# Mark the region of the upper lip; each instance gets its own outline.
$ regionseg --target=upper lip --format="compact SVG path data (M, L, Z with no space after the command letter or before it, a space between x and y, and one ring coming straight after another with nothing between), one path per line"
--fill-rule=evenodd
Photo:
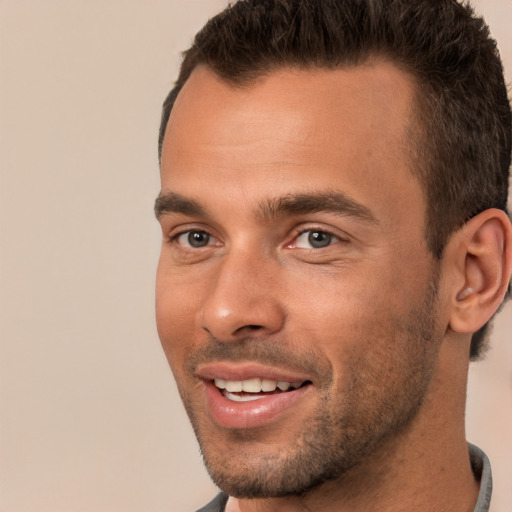
M220 362L202 364L197 368L196 375L201 379L209 381L217 378L232 381L240 381L257 378L267 379L282 382L297 382L312 381L311 376L289 369L268 366L252 362L237 363L231 362Z

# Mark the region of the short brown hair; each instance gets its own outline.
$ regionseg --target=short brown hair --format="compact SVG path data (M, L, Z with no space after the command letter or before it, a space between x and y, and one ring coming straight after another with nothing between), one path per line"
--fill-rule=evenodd
M316 68L337 68L357 65L373 57L384 57L410 73L418 83L415 148L415 169L422 182L427 201L426 241L433 255L440 260L448 237L475 215L489 208L506 209L511 151L512 120L501 61L496 46L483 19L476 16L469 4L451 0L239 0L211 19L196 36L192 46L185 52L177 82L164 102L159 137L159 154L160 158L167 124L176 97L194 69L203 63L227 83L244 85L281 67ZM488 323L473 336L470 357L475 360L483 350Z

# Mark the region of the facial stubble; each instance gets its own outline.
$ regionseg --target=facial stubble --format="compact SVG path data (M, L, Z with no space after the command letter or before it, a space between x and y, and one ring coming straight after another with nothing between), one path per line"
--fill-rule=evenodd
M320 402L311 418L303 422L299 432L290 432L289 442L278 449L270 442L267 447L260 439L272 439L272 425L247 429L222 429L223 443L216 443L217 432L208 425L209 419L197 414L198 407L193 398L180 389L181 396L198 440L205 464L212 479L221 490L236 498L270 498L304 494L328 481L345 478L353 470L367 461L373 454L409 428L421 407L430 383L442 337L442 331L437 324L437 275L426 287L423 303L404 316L389 318L387 331L394 334L389 342L376 344L370 354L360 351L347 354L341 386L334 387L334 377L331 363L320 351L299 355L287 348L262 339L245 339L235 343L214 340L201 352L194 354L188 361L189 372L201 361L214 360L253 360L262 363L293 365L295 369L304 369L315 375ZM357 340L349 345L357 346Z

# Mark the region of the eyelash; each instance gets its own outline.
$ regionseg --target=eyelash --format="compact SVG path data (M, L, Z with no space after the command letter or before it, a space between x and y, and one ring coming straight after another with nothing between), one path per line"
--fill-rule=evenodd
M299 249L312 250L318 250L326 248L339 242L348 242L348 240L344 238L330 230L323 227L307 227L309 228L302 229L295 234L292 241L287 247L296 247L297 240L302 236L307 233L321 233L330 237L335 240L330 240L326 246L322 247L314 247L306 248L302 247Z
M292 234L292 241L286 244L285 248L296 248L306 250L316 251L327 248L336 243L343 242L347 243L349 240L330 230L323 227L322 228L313 226L299 230ZM217 239L208 230L199 228L191 228L182 230L170 236L168 240L170 244L175 244L187 250L197 250L211 246L211 239ZM323 247L296 247L297 240L306 233L321 233L332 238L327 245ZM196 247L190 245L180 244L178 240L183 236L193 234L193 233L206 235L208 238L207 245Z
M201 234L206 235L209 239L207 244L203 247L207 247L212 238L216 238L210 233L204 229L195 229L186 229L174 234L169 237L169 243L179 245L188 249L197 249L202 247L187 247L183 244L179 244L178 240L181 237L188 234L190 237L190 234Z

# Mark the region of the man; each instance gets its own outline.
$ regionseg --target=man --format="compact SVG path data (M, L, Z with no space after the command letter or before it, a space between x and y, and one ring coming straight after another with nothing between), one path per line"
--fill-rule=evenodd
M479 449L465 443L464 416L468 364L485 350L487 325L508 292L512 261L512 229L506 210L511 138L511 115L499 57L485 25L468 7L451 0L249 0L235 3L204 26L185 56L178 81L164 104L160 143L162 189L154 207L164 236L157 278L157 324L162 343L210 473L223 493L201 511L365 511L488 511L492 486L489 461Z

